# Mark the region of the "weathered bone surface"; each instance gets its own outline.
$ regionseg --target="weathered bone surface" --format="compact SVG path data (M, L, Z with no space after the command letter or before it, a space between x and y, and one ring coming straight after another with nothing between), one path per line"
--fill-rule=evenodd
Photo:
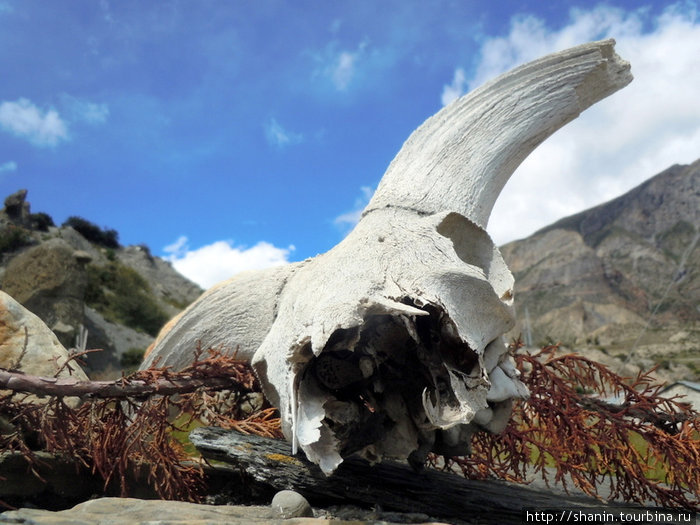
M513 398L528 396L500 336L513 326L513 279L498 250L484 229L496 198L516 167L537 145L592 104L630 83L629 65L614 53L612 40L587 44L551 55L512 70L441 110L414 132L394 159L355 229L337 247L313 259L268 270L243 273L211 289L163 329L143 367L155 362L179 368L190 362L198 342L207 347L223 346L252 361L268 399L280 409L285 436L328 474L349 455L356 452L373 461L387 457L422 461L430 450L449 455L466 454L472 433L481 430L499 432L507 425Z

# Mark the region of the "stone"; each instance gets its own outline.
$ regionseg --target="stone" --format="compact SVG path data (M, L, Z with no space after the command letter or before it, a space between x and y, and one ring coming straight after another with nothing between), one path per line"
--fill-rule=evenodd
M84 372L77 363L71 361L70 368L63 366L69 358L69 353L59 341L54 333L34 314L25 308L5 292L0 291L0 367L9 370L18 371L33 375L47 377L72 377L83 381L88 379ZM35 396L28 396L27 401L36 401ZM7 392L0 389L0 396Z
M3 450L0 454L0 500L14 506L31 507L37 506L46 509L65 508L90 498L93 494L100 493L104 488L104 481L97 476L90 473L89 469L79 464L67 455L56 455L41 451L34 451L36 462L31 466L21 452Z
M14 222L21 225L27 225L29 222L30 207L28 202L26 202L26 197L29 190L22 189L6 197L4 204L4 210L7 216Z
M74 249L62 239L54 238L21 252L9 262L3 277L2 289L39 317L52 329L56 326L59 339L64 346L71 347L74 343L78 328L83 322L84 317L83 304L87 283L87 274L84 255L79 253L77 258Z
M283 490L276 493L271 502L271 506L276 516L283 518L313 517L313 511L309 503L304 496L292 490Z
M258 392L252 392L243 396L242 396L238 404L239 409L241 412L242 417L248 417L252 415L263 408L264 404L264 396Z
M90 263L93 259L92 255L86 251L82 250L76 250L73 255L78 263L82 264L86 264Z
M0 514L0 524L51 525L122 525L126 523L133 525L246 525L250 524L281 525L321 525L330 523L326 518L301 517L289 519L277 518L270 507L258 506L205 505L174 501L144 500L130 498L101 498L80 503L71 509L54 512L43 510L25 508ZM335 525L358 525L376 523L375 519L346 521L342 519L332 519ZM391 523L385 520L381 523Z

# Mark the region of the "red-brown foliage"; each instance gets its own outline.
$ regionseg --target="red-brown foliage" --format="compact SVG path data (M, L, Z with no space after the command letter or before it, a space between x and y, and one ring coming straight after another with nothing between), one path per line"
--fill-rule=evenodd
M39 449L71 458L103 479L105 487L116 482L123 497L129 494L129 481L145 471L148 483L162 498L198 501L204 493L204 478L202 466L185 452L181 443L172 434L200 420L248 433L252 432L271 437L281 437L279 420L271 417L272 409L268 408L243 417L236 401L242 395L259 390L256 379L248 364L211 349L205 359L199 350L193 363L183 371L175 373L166 368L153 368L135 373L109 385L97 381L93 396L76 408L69 407L62 396L51 396L45 404L23 402L27 395L14 392L0 398L0 412L14 428L14 432L0 435L0 451L20 451L32 466L38 461L33 451ZM154 391L171 393L173 387L180 393L174 396L154 395ZM65 395L70 394L70 385L65 385ZM81 390L89 390L90 385L81 384ZM228 392L222 396L222 388Z
M607 483L611 498L634 502L652 501L665 506L697 508L700 483L700 415L678 399L660 397L661 385L654 384L648 372L629 382L600 364L575 354L558 355L556 346L547 347L533 355L517 352L517 343L512 349L519 369L533 396L515 406L512 422L501 435L478 433L473 437L473 453L470 457L449 458L444 466L472 478L494 477L523 483L537 473L549 483L551 478L567 487L569 483L598 498ZM202 465L186 453L173 434L201 423L269 437L281 437L280 422L275 409L268 407L245 416L238 401L246 394L260 389L248 364L211 349L205 359L199 350L192 365L177 374L166 368L149 368L110 384L81 385L81 393L89 397L76 409L68 407L62 399L71 390L52 396L46 404L21 403L26 394L16 392L0 397L0 412L15 428L15 432L0 435L0 450L20 451L32 464L37 449L72 457L84 467L101 476L106 485L117 483L123 496L128 494L134 473L143 472L162 498L196 501L205 493ZM667 473L663 481L649 477L652 470ZM42 383L35 378L27 378L30 385Z
M522 483L538 473L548 484L552 477L566 488L571 483L588 494L599 497L607 484L610 499L642 503L652 501L663 506L697 509L700 489L700 416L679 398L664 398L659 393L663 386L655 383L649 373L640 373L632 382L622 378L603 365L576 354L557 355L557 346L547 346L536 354L514 353L517 366L531 392L531 397L515 406L511 422L501 435L478 433L473 437L473 454L468 457L452 458L447 461L447 468L457 469L470 478L494 477ZM659 472L665 473L665 480L654 479Z

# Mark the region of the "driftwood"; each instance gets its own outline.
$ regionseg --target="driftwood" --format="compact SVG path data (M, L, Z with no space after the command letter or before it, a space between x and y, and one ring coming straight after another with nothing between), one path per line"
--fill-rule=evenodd
M249 477L252 482L278 490L290 489L298 491L316 505L339 503L379 507L399 512L422 513L437 518L470 523L520 523L526 511L541 512L546 510L594 512L642 512L647 510L628 505L606 505L593 498L548 492L497 480L470 480L455 474L429 469L417 472L406 464L388 461L372 466L360 457L350 457L329 477L301 454L292 457L288 443L217 428L197 428L190 433L190 440L205 458L229 463Z

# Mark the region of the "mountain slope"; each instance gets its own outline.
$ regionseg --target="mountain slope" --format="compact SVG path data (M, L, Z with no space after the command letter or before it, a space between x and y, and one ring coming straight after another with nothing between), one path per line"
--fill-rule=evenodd
M674 165L618 198L556 222L527 238L504 245L501 252L515 276L515 302L519 322L510 335L522 334L534 344L552 340L580 347L588 345L602 347L615 356L632 352L636 358L659 362L668 360L693 364L699 355L700 329L700 160L686 166Z
M42 319L53 331L66 348L74 347L82 325L87 329L87 348L103 350L86 356L85 370L93 377L119 375L123 365L132 364L152 341L162 325L199 296L202 290L177 272L168 262L152 255L146 246L120 246L116 230L104 230L81 218L73 217L57 228L48 214L31 214L24 189L6 198L4 208L0 212L0 288ZM133 362L125 363L125 355Z

